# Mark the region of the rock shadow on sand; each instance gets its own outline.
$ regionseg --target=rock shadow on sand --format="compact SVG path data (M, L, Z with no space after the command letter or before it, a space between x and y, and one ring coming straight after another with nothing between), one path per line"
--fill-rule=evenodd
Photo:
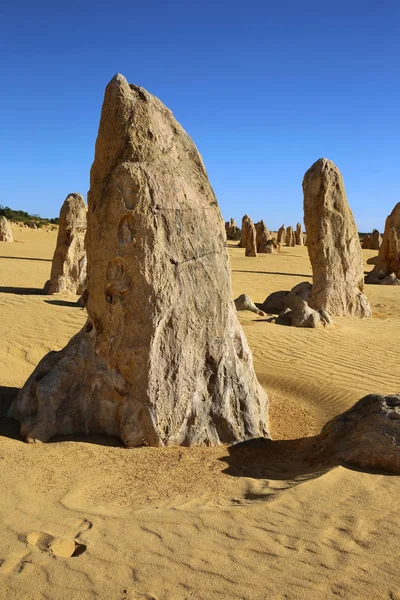
M20 295L43 295L43 289L41 288L35 288L13 287L8 287L0 286L0 293Z
M84 308L76 302L72 301L56 300L45 300L44 302L51 305L67 307Z
M311 279L312 279L312 275L310 274L303 274L287 272L272 272L264 271L242 270L237 270L233 269L231 273L244 273L253 274L274 275L282 276L299 277Z

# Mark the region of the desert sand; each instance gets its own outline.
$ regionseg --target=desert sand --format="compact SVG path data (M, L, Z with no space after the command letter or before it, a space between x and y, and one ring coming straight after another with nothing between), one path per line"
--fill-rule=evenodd
M366 292L373 311L373 319L335 318L334 329L302 329L277 325L251 312L238 313L252 351L258 379L269 394L271 430L274 441L265 445L254 443L235 448L123 448L118 440L99 436L64 438L45 444L28 445L20 440L17 424L6 417L8 404L46 352L60 349L85 322L85 310L76 305L77 296L42 296L42 287L49 276L57 232L14 228L14 244L0 243L0 513L0 599L81 600L288 599L400 599L400 555L399 478L355 471L341 466L314 472L301 460L302 439L318 433L325 422L348 408L366 393L399 393L400 355L400 316L399 287L366 285ZM291 288L303 280L311 281L311 270L306 247L283 247L280 255L266 254L251 259L229 241L234 297L247 292L255 302L262 302L270 292ZM378 252L363 250L364 262Z

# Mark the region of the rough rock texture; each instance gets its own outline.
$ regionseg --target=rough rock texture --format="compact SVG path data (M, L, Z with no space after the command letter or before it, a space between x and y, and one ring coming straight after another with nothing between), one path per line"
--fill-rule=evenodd
M229 222L225 222L225 227L226 235L228 240L236 240L241 239L241 231L232 217Z
M296 245L302 246L304 245L304 241L303 236L302 227L300 223L297 223L296 229L295 232L295 241Z
M391 214L387 217L381 245L374 269L366 276L366 283L379 283L389 275L394 274L395 278L400 278L400 201L394 208Z
M12 231L11 224L4 216L0 216L0 242L13 242L13 235Z
M324 309L316 310L310 308L306 301L301 296L296 294L292 291L284 297L285 308L279 316L281 318L289 319L291 325L297 327L303 327L314 328L323 326L324 328L334 324L328 312Z
M62 293L73 294L82 294L86 286L87 265L85 245L85 238L87 223L87 207L82 196L76 192L68 195L63 204L60 212L58 236L52 263L50 279L44 284L44 294Z
M281 244L277 242L276 238L273 237L268 240L267 240L265 248L264 253L275 254L277 254L281 252Z
M242 221L242 236L240 245L244 244L245 252L245 256L252 257L257 257L256 233L256 229L251 219L246 214Z
M268 230L263 220L261 220L255 224L256 234L256 248L258 253L269 253L267 248L270 235Z
M235 306L237 311L241 311L246 310L253 312L259 315L260 316L264 316L264 312L257 308L257 307L249 296L245 294L241 294L238 298L235 299Z
M286 246L289 246L294 247L296 244L295 235L292 226L288 226L286 230L285 237L286 242Z
M379 250L381 245L382 245L382 237L378 230L374 229L372 233L365 236L362 241L362 248L365 249Z
M88 273L87 302L88 322L61 352L52 352L43 358L14 401L10 413L22 422L21 433L28 441L47 440L56 435L77 432L96 432L121 437L126 446L216 444L267 435L267 398L255 376L251 353L239 323L231 293L230 268L223 220L201 158L193 142L165 106L142 88L130 84L120 75L116 75L106 89L90 182L87 237Z
M359 468L400 473L400 394L386 396L375 394L370 394L361 399L350 409L328 422L317 437L314 444L314 460L317 460L319 455L331 456L339 462Z
M282 225L279 229L277 235L277 241L282 245L284 245L286 242L286 229L284 225Z
M348 204L341 174L337 167L328 159L319 159L306 173L303 181L304 203L304 218L307 235L307 246L313 273L313 285L309 300L310 307L317 310L323 309L336 316L348 316L371 317L372 313L368 300L363 293L364 285L363 262L362 253L354 218Z

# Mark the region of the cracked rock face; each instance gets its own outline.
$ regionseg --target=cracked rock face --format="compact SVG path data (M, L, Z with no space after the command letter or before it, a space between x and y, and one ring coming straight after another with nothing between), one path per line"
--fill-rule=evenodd
M256 245L257 253L269 253L267 248L268 244L269 237L270 239L270 234L263 220L261 220L255 224L256 234Z
M254 373L252 356L237 317L231 291L230 268L223 221L201 157L191 139L161 102L142 88L130 84L120 75L116 75L106 89L91 175L86 243L88 262L88 285L85 301L89 319L85 326L60 352L52 352L43 358L14 401L10 413L22 422L21 432L29 441L46 440L58 434L98 432L120 437L127 446L229 443L257 436L268 436L267 417L268 400Z
M53 258L50 280L45 283L44 294L62 293L73 294L83 294L86 287L86 275L87 265L85 245L85 236L87 224L87 207L81 194L72 193L68 195L61 208L59 222L59 228L56 247Z
M358 401L352 408L331 420L326 424L317 438L316 447L316 453L326 454L331 452L335 458L341 462L363 469L372 469L400 473L400 394L384 396L376 394L370 394Z
M368 275L366 279L366 283L381 283L385 278L393 273L396 279L400 279L400 202L397 203L392 212L386 219L385 228L378 256L373 270Z
M11 224L4 216L0 216L0 241L3 242L13 242L13 235L12 231Z
M313 273L313 284L308 304L316 310L323 309L335 316L348 316L371 317L372 313L368 300L364 294L364 278L362 253L357 230L351 209L348 204L341 174L338 168L328 159L319 159L306 173L303 181L304 203L304 219L307 236L307 246Z

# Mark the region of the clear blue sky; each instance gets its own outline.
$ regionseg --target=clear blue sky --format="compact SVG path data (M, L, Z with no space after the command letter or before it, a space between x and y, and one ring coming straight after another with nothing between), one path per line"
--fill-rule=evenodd
M225 219L234 216L239 223L245 211L255 220L263 218L271 229L302 220L302 177L309 166L320 157L331 158L342 171L349 201L361 232L384 227L384 219L400 198L400 0L340 0L329 2L311 0L261 1L218 0L197 2L175 0L58 2L17 0L0 4L1 91L0 96L0 203L50 217L57 216L65 196L74 190L86 196L104 89L116 71L161 98L192 137L201 152Z

